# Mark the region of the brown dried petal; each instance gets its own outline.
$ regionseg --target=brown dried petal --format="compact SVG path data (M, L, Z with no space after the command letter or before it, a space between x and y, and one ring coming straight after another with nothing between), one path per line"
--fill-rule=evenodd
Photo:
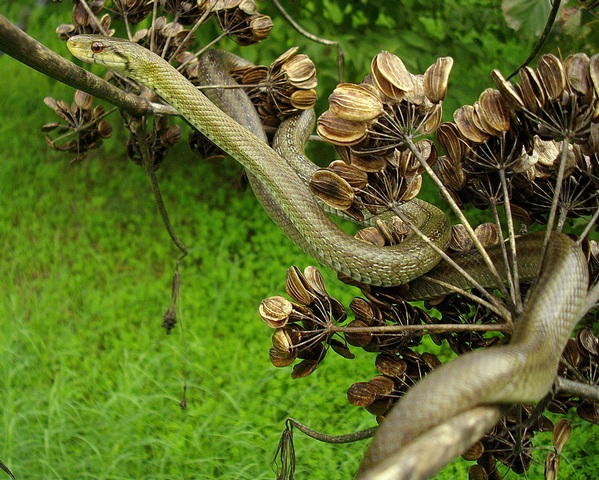
M468 232L463 224L456 224L451 227L451 238L450 242L448 246L451 250L458 252L467 252L473 248L473 241Z
M366 172L346 163L341 160L336 160L331 163L328 168L335 173L348 182L349 185L356 189L363 189L368 183L368 176Z
M324 279L320 271L317 267L313 266L307 266L304 270L304 276L308 286L312 288L315 292L323 297L328 297L328 293L327 293Z
M259 14L252 18L249 25L252 33L253 41L258 42L266 38L267 38L274 25L272 19L267 15Z
M559 455L566 443L570 437L572 432L572 427L571 422L565 419L559 419L556 423L553 429L553 444L557 454Z
M269 356L272 364L277 367L281 368L290 365L294 362L297 357L297 353L295 350L288 352L281 352L273 348L269 348Z
M436 163L436 170L444 184L452 190L457 192L463 188L466 183L467 178L465 172L460 164L455 164L449 160L449 157L441 156Z
M476 236L484 247L486 247L498 244L500 240L499 236L499 232L496 223L483 223L476 227L474 231Z
M447 90L448 79L453 65L453 57L441 57L436 60L436 62L428 68L424 74L423 83L424 92L427 98L433 103L440 103L445 97Z
M583 419L587 421L596 425L599 425L599 404L595 403L586 403L586 402L581 405L577 407L577 414Z
M355 238L379 247L384 247L386 242L385 243L385 238L381 232L377 227L367 227L357 232Z
M291 351L294 347L291 338L289 334L285 328L277 328L273 333L272 337L272 341L273 347L277 352L287 353Z
M351 351L347 345L338 340L333 338L329 342L332 349L338 354L344 358L350 359L354 359L355 355Z
M593 356L599 356L599 340L593 334L590 328L584 327L577 332L576 339L581 348L582 352L589 356L589 354Z
M479 441L473 445L467 450L462 454L462 458L468 461L475 461L479 458L484 454L485 450L483 442Z
M463 160L467 152L467 146L462 138L456 125L448 122L440 125L437 132L437 138L443 150L452 161L456 164Z
M537 64L537 70L540 81L544 88L545 93L548 99L552 101L560 98L564 92L566 82L564 70L562 63L555 55L550 54L546 54L541 56Z
M308 285L304 276L297 267L293 266L287 270L286 285L286 291L292 299L304 305L310 305L315 298L313 289Z
M355 297L350 303L350 308L354 314L357 320L360 320L369 324L373 321L374 317L374 311L371 305L364 299L359 297Z
M303 378L314 372L320 363L319 360L313 359L303 359L300 363L295 365L291 375L293 379Z
M395 385L393 379L383 375L379 375L372 378L368 383L376 388L379 396L386 396L391 394L395 390Z
M504 99L500 92L494 89L487 89L479 96L479 104L480 110L477 112L479 119L486 128L489 133L496 135L502 132L507 132L510 128L510 117L508 109Z
M522 91L522 97L527 109L532 112L535 113L544 107L546 99L544 90L540 80L535 70L530 67L525 67L520 70L519 75Z
M100 120L102 121L98 122L97 128L99 133L102 138L109 138L112 134L113 130L111 125L105 120Z
M407 369L407 365L405 361L398 358L392 355L388 354L379 354L376 359L375 364L376 367L379 372L390 377L401 379L405 374Z
M293 107L302 110L306 110L313 107L316 103L317 99L317 92L313 89L309 89L307 90L298 90L293 92L290 97L290 102Z
M329 104L331 112L340 118L353 121L369 121L374 119L382 113L383 109L383 105L378 95L372 89L367 86L357 85L348 83L344 83L337 86L329 98Z

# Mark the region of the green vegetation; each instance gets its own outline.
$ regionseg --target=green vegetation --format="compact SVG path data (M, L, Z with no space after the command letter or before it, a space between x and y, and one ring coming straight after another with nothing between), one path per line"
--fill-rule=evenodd
M2 56L0 92L0 320L0 458L19 479L213 479L273 479L271 464L286 416L292 416L314 428L334 434L372 426L372 416L346 404L345 391L351 382L373 375L372 359L365 355L351 362L332 356L310 378L292 382L289 369L277 369L269 363L270 330L259 319L256 308L263 297L283 292L286 266L314 263L278 231L250 193L233 188L240 169L231 159L213 165L192 157L183 144L172 152L158 174L174 228L192 252L182 263L181 321L169 337L160 326L168 302L171 278L178 253L171 244L157 213L145 173L122 155L122 133L80 163L70 165L67 157L48 150L39 127L54 115L41 101L46 96L70 99L73 92L6 56ZM438 55L456 55L453 105L473 100L489 83L488 71L496 66L507 72L525 56L530 44L509 37L494 2L478 2L473 13L452 2L441 2L444 10L455 8L452 24L462 23L469 36L449 35L439 19L428 10L401 21L419 21L420 29L407 30L392 13L381 7L374 30L366 6L360 15L324 1L329 7L321 20L347 32L349 17L355 18L354 33L338 34L349 55L348 81L364 74L371 56L382 48L406 54L408 66L420 71ZM296 435L297 479L351 478L366 444L328 446ZM573 433L560 472L563 478L586 478L599 468L588 461L599 456L587 424ZM68 20L69 2L32 11L28 32L64 55L68 52L53 33L55 26ZM268 63L290 42L287 31L263 47L252 47L251 54ZM326 271L331 293L347 304L353 295ZM14 22L19 19L23 4L2 5L0 11ZM323 74L323 99L331 89L333 66ZM308 45L305 50L317 59L323 46ZM304 19L306 28L322 32L317 20ZM186 381L188 410L178 408ZM462 466L446 469L447 479L464 470ZM423 51L415 48L433 37L437 40ZM314 13L321 2L306 2ZM473 21L490 27L477 32ZM390 39L389 32L396 28L402 33ZM498 58L510 58L509 63L497 64Z

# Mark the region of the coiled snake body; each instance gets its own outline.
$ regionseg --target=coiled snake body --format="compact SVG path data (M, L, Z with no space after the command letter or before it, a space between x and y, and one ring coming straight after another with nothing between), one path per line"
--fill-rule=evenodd
M576 323L586 295L588 279L586 261L580 247L565 235L553 232L547 252L548 261L531 293L510 344L464 355L434 371L409 391L383 422L369 448L358 472L358 478L399 478L393 469L395 454L419 436L478 405L507 404L540 400L548 391L554 380L560 355ZM163 59L141 47L122 40L90 35L79 35L67 41L70 51L82 61L101 64L123 73L153 90L168 102L198 130L240 162L252 175L264 207L293 241L323 264L365 283L386 286L404 284L426 273L439 262L439 257L424 240L412 235L399 246L381 248L353 239L330 221L293 168L262 140L227 116ZM440 211L424 202L416 201L403 206L405 215L418 226L432 242L444 249L449 237L449 222ZM538 268L541 236L528 235L518 242L518 260L533 272ZM445 292L430 291L425 284L413 295L422 297L438 295ZM480 277L485 275L484 267L474 266L474 274Z

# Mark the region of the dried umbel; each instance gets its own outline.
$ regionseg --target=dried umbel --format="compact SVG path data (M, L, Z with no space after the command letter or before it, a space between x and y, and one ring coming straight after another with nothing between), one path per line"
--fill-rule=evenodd
M260 316L266 324L273 328L272 347L269 352L270 358L274 366L283 367L291 364L298 358L303 360L295 365L292 374L293 378L301 378L313 372L324 358L329 348L347 358L354 358L345 342L340 341L331 330L331 327L344 322L347 314L342 304L328 294L321 273L314 267L307 267L303 273L295 267L291 267L287 274L286 291L293 301L280 296L269 297L262 302L259 309Z
M150 28L137 30L133 36L132 41L154 51L156 53L164 58L169 59L177 52L189 46L195 37L190 33L190 29L184 27L183 23L176 21L169 22L166 17L162 16L156 19Z
M297 53L299 48L293 47L282 54L267 67L250 65L236 69L231 72L236 81L243 86L256 108L264 125L277 128L280 123L281 119L313 107L316 103L317 97L315 89L317 85L315 64L306 55Z
M130 136L126 146L128 155L131 161L138 165L143 165L150 170L155 171L162 163L166 156L168 149L174 146L181 139L182 131L180 125L175 125L169 126L167 117L162 116L153 116L153 130L147 131L144 129L140 131L134 124L134 122L129 124ZM147 158L149 163L144 164L144 158ZM143 154L147 151L147 155Z
M563 179L560 198L560 223L567 218L591 214L597 206L598 143L597 116L598 95L593 86L593 62L581 53L567 58L563 63L553 55L543 55L535 69L526 66L520 73L521 84L513 84L505 80L497 70L492 74L499 90L487 89L473 106L464 106L454 112L454 123L441 124L438 133L438 140L445 154L437 160L436 171L459 205L471 204L478 208L495 207L506 202L506 192L513 213L527 223L545 222L550 209L556 181L561 168Z
M88 2L76 1L72 11L72 17L73 23L69 24L62 24L57 27L56 32L59 37L64 40L78 34L96 34L113 35L115 30L110 28L112 19L108 13L98 19L97 16L105 7L105 0L94 0L88 3Z
M435 355L428 353L420 354L409 349L405 349L396 354L383 353L377 356L375 366L381 374L376 376L367 382L356 382L347 390L347 397L350 404L363 407L370 413L380 418L384 417L395 404L397 400L401 396L427 373L441 364Z
M319 195L323 201L359 220L363 218L365 210L374 213L414 198L420 190L422 169L421 160L434 165L437 156L434 144L426 139L414 142L415 137L432 133L438 127L442 112L441 107L446 91L448 78L453 62L450 57L439 58L423 75L414 75L408 71L400 58L388 52L381 52L372 62L370 75L359 85L346 83L338 85L329 98L330 109L319 118L317 130L322 138L335 145L348 167L362 172L366 179L355 185L343 175L357 176L348 169L342 170L328 167L334 174L327 179L332 191L348 191L345 182L351 185L354 192L352 203L344 208L337 206L337 199L321 191Z
M93 96L78 90L74 93L74 100L70 105L63 100L56 100L50 97L44 98L44 103L53 110L60 117L61 121L48 123L42 126L42 131L46 133L46 143L55 150L68 152L75 155L74 161L82 160L89 150L97 148L101 145L103 140L111 136L112 132L112 127L106 120L107 113L102 105L93 106ZM55 138L49 137L48 132L53 132L59 134Z
M142 21L152 12L153 8L154 0L113 0L111 9L114 15L114 19L117 21L122 21L131 25L136 25ZM182 3L191 3L189 2L179 2ZM165 2L161 2L163 5Z
M259 13L255 0L232 0L230 1L216 2L212 9L223 32L234 39L239 45L248 45L257 43L267 38L273 26L272 21L269 16Z

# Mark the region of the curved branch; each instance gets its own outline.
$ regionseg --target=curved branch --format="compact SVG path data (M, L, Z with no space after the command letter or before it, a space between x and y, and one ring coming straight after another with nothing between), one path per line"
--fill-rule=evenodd
M4 16L0 15L0 50L41 73L68 85L86 92L98 98L106 101L129 113L138 117L152 112L149 102L131 94L127 94L95 75L67 60L48 48L24 32L7 20Z

